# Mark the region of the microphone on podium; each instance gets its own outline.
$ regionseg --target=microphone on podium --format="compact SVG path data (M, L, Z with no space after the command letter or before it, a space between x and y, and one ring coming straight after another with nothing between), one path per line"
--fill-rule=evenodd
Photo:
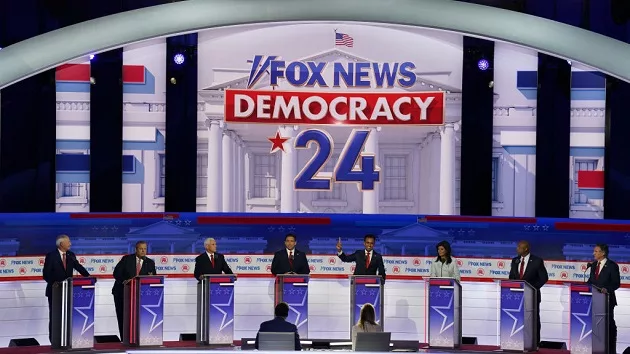
M588 282L588 277L587 279L586 274L587 270L593 266L595 262L588 262L586 267L583 273L583 279L585 279L584 282Z

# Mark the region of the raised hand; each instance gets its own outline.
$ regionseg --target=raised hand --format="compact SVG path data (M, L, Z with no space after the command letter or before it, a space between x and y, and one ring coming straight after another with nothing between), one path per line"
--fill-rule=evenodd
M336 245L337 251L340 252L342 251L342 246L340 236Z

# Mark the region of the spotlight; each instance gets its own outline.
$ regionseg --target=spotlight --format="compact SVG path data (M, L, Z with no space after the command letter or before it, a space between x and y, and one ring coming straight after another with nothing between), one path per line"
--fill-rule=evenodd
M487 70L490 66L488 60L484 59L480 59L478 62L478 68L483 71Z
M185 62L185 58L183 54L178 53L178 54L175 55L173 59L176 64L179 65L183 64Z

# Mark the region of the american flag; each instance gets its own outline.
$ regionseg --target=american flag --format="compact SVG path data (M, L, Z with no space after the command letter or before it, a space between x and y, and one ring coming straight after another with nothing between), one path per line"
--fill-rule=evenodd
M353 39L352 37L348 35L343 33L335 32L335 44L336 46L340 46L353 47Z

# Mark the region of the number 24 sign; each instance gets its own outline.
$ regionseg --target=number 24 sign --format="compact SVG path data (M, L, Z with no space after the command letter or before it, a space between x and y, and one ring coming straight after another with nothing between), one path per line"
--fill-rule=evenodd
M311 143L315 143L318 148L315 154L306 164L300 173L294 179L294 190L331 190L333 182L359 183L361 190L374 190L375 182L380 182L380 169L376 164L374 155L362 152L363 148L370 134L370 130L353 130L340 155L337 163L334 167L332 177L317 177L318 173L329 160L334 150L334 143L332 137L325 131L317 129L310 129L302 132L296 137L294 145L296 149L308 149ZM358 163L359 169L354 168Z

